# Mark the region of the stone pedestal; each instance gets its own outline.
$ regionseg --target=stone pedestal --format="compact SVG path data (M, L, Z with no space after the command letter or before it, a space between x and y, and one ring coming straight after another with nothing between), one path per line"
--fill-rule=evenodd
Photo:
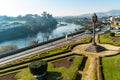
M88 52L94 52L96 53L99 52L107 50L103 47L99 45L95 45L91 44L84 50Z

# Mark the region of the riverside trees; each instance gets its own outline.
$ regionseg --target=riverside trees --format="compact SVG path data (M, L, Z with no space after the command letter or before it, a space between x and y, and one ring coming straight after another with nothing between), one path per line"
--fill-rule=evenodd
M38 14L32 15L33 14L28 14L22 17L16 17L19 19L27 21L26 22L25 26L29 28L33 33L35 33L39 31L42 32L51 31L56 28L57 22L55 18L52 18L54 17L50 14L46 12L43 12L41 15L43 16L36 15Z
M9 40L20 38L21 38L37 34L39 32L43 33L45 36L43 36L43 38L48 37L49 34L56 28L57 22L55 18L52 18L54 17L50 14L46 12L43 12L41 16L37 15L38 14L32 15L33 14L28 14L24 16L13 17L15 18L7 21L11 21L12 20L19 21L18 23L22 25L18 27L14 27L0 31L0 38L1 36L0 42L4 41ZM13 23L12 25L10 24L8 25L12 26L16 26L16 24L14 25ZM23 21L26 23L19 23ZM9 24L7 22L5 23Z

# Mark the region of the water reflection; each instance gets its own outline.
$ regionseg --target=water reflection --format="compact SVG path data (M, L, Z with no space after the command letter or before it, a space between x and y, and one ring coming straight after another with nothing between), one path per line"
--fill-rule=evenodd
M43 40L42 34L40 31L37 35L30 37L28 37L20 39L13 40L0 43L0 46L11 45L16 45L20 48L27 46L28 46L29 43L33 41L39 40L39 42L42 42ZM53 31L51 35L51 36L48 37L53 38L54 38L62 36L65 32L66 33L74 32L76 28L82 28L84 27L80 25L70 24L67 23L67 26L63 26L59 27L54 30Z

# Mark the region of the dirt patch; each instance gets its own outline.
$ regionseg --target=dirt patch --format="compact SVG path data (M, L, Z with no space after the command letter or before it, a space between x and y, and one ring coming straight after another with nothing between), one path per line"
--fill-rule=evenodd
M120 41L120 38L118 37L113 38L114 41Z
M18 80L16 79L15 78L16 73L14 73L9 75L3 76L2 77L1 75L0 80Z
M51 63L54 65L54 68L59 67L64 67L69 68L74 59L74 57L69 57L71 58L67 58L57 61Z
M105 38L110 38L109 34L105 34L105 36L104 34Z

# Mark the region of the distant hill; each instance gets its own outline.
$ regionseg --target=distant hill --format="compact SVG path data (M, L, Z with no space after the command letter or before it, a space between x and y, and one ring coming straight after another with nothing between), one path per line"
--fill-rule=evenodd
M120 16L120 10L110 10L112 11L104 12L100 12L96 13L99 17L103 17L116 16ZM91 14L82 14L84 15L80 15L80 17L89 17L87 18L91 17Z

